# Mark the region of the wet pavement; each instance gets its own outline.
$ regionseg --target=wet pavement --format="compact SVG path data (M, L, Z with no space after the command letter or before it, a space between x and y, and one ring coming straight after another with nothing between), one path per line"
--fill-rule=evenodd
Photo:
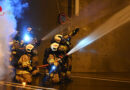
M72 77L72 81L67 83L58 85L53 85L49 87L54 88L61 90L130 90L130 74L128 73L73 73Z
M72 82L68 84L62 85L57 88L60 90L130 90L130 83L117 82L109 81L96 80L88 79L74 78L73 77L73 82Z
M2 87L2 83L0 83L0 84L2 88L0 90L57 90L55 89L62 90L130 90L130 73L73 73L72 77L72 81L66 82L63 84L45 84L41 83L42 79L42 77L39 77L35 80L37 80L35 84L33 82L33 85L28 85L24 87L19 84L15 83L6 83L6 85L3 84L4 87ZM38 86L35 86L36 85Z

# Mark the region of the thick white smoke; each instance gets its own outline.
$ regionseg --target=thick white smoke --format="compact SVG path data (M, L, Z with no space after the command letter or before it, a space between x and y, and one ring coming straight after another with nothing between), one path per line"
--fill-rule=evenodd
M24 5L20 2L23 0L2 0L0 1L0 5L2 8L2 12L0 12L5 14L1 15L0 16L0 80L2 80L6 78L7 80L7 77L9 69L8 70L9 64L9 41L10 37L15 31L17 26L17 22L16 17L20 17L18 16L21 12L18 14L19 13L15 14L14 13L15 11L16 13L18 9L21 10L23 9L21 8L25 6L21 6Z

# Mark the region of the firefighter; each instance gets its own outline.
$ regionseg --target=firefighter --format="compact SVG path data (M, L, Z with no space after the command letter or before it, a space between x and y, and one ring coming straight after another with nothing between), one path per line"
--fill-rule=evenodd
M37 51L35 51L34 45L30 44L26 45L26 54L30 57L30 61L33 68L31 73L33 74L31 75L37 75L35 74L39 73L39 68L37 68L38 64L38 60Z
M47 60L49 56L49 54L51 54L57 56L58 56L58 50L57 52L59 45L58 43L52 43L50 47L45 50L44 55L43 64L48 64Z
M32 65L32 63L35 64L37 62L34 63L32 62L35 62L33 60L35 53L33 53L34 46L32 44L28 44L23 52L23 53L18 61L18 63L16 69L16 80L20 82L24 82L31 83L32 81L32 75L36 75L39 71L39 68L36 68L36 65Z
M59 44L55 42L56 43L52 43L49 48L48 47L45 51L44 54L43 64L45 65L49 64L48 65L46 68L46 75L53 83L57 83L60 82L60 70L61 72L60 68L60 64L63 63L59 60L58 55L59 57L59 52L57 51L59 46ZM54 67L56 67L56 71L55 68Z
M56 34L53 38L51 42L51 43L56 42L60 44L61 45L67 45L69 47L71 44L71 40L72 36L74 36L78 33L79 29L80 28L77 28L68 34L63 34L65 35L60 34Z
M71 37L75 35L76 35L79 30L79 28L77 28L71 32L70 33L65 35L59 34L55 35L52 41L53 42L59 43L59 46L57 51L59 55L58 58L59 56L62 57L63 65L62 64L62 69L63 77L64 75L66 79L70 79L72 67L72 56L71 55L69 56L66 55L70 50L72 46L71 45Z
M47 48L44 53L43 65L44 64L50 64L48 61L48 57L49 59L53 54L53 58L54 57L62 60L59 60L63 63L60 63L61 68L60 70L62 78L65 78L70 79L72 66L72 61L71 56L67 56L66 54L68 53L71 48L71 42L70 44L71 40L71 37L75 35L79 30L79 28L76 28L76 29L71 32L71 33L66 35L58 34L55 35L51 42L50 48ZM53 62L56 60L50 59L49 61L52 62ZM48 67L47 70L50 70Z
M24 54L25 55L22 55L18 62L18 68L16 70L16 80L20 82L24 82L31 83L32 81L32 77L30 72L32 71L32 67L30 61L30 57L28 55Z

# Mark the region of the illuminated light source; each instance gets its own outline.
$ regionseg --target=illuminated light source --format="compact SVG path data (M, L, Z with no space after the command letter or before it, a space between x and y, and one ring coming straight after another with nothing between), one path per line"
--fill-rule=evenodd
M24 37L24 41L27 42L31 41L31 39L29 35L27 34L25 34Z
M53 67L52 65L52 71L56 69L56 68L55 64Z
M22 84L25 88L26 85L26 82L22 82Z
M56 70L56 66L54 64L52 67L51 65L51 69L49 73L50 74L54 71Z

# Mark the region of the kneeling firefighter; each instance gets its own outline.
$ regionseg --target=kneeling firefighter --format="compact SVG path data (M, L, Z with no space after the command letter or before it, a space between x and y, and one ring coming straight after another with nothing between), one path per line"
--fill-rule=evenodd
M66 76L67 78L68 76L68 74L67 69L70 73L71 68L70 70L70 66L68 69L68 63L67 59L68 61L68 56L64 55L67 53L65 53L67 49L68 48L62 45L57 44L59 43L52 43L50 47L51 48L46 49L44 56L43 64L48 65L46 69L46 75L50 76L48 77L53 81L51 82L57 83L64 80Z
M16 80L20 82L24 82L31 83L32 82L32 78L31 74L32 68L30 60L30 57L28 55L24 54L25 55L22 55L18 62L18 68L16 70Z
M43 62L44 65L47 65L46 70L46 75L48 78L48 80L49 78L52 82L57 83L60 81L60 75L59 77L60 69L60 63L62 62L58 61L58 58L57 58L59 54L59 52L57 50L59 46L59 44L57 43L52 43L50 47L51 48L48 48L45 50Z
M56 83L60 82L61 78L60 73L61 75L61 67L62 61L54 55L50 54L49 55L49 56L47 60L49 64L48 69L48 73L50 78L52 82Z
M33 57L30 55L33 55L33 50L34 46L32 44L28 44L27 46L26 44L26 50L25 50L23 55L22 55L18 61L18 65L16 69L16 80L19 82L24 82L31 83L32 82L32 78L33 72L36 72L37 71L38 73L37 69L32 66L32 61L31 57Z

